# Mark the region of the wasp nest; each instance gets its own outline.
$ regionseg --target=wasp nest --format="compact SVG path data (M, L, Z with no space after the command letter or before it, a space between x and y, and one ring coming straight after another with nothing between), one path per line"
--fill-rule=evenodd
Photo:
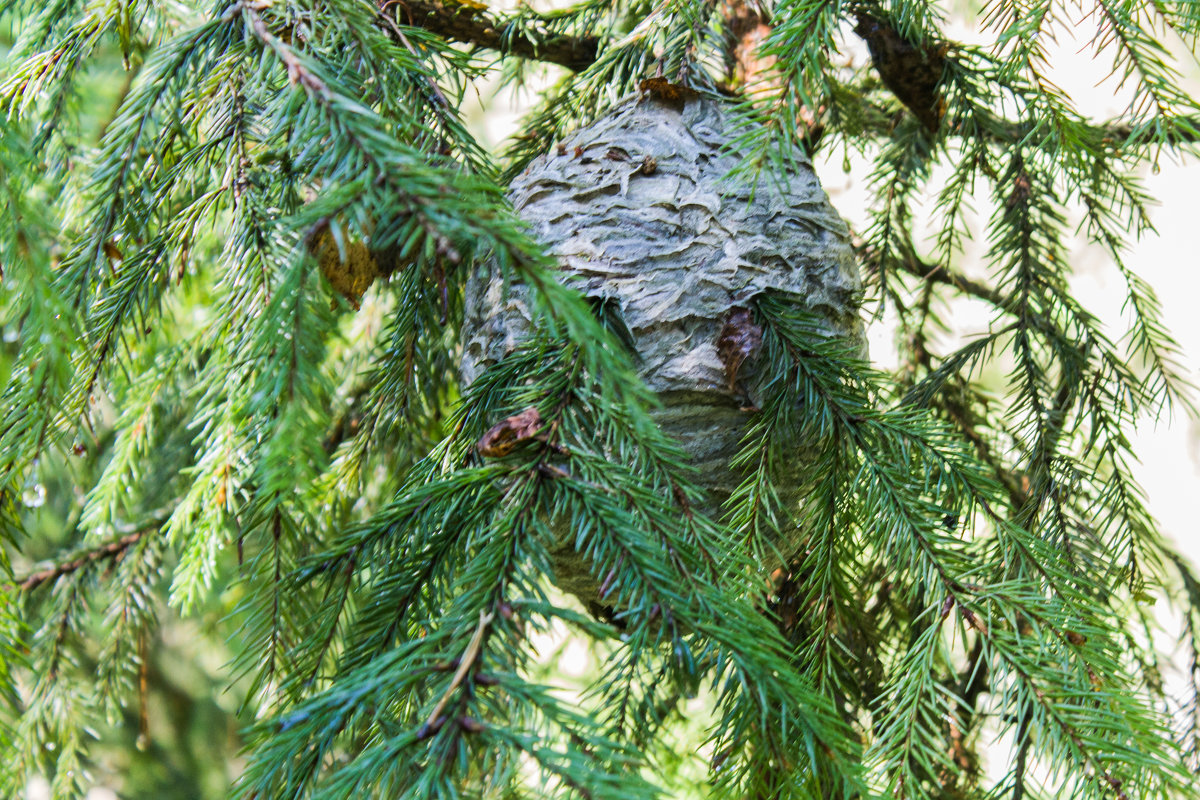
M740 482L729 466L756 401L753 392L755 333L748 309L762 292L779 291L802 297L809 310L823 320L829 334L863 344L864 334L858 311L860 280L845 223L831 206L807 158L797 151L788 170L761 178L756 185L729 178L740 157L726 148L736 133L718 101L702 97L633 96L535 161L513 183L510 194L515 209L578 287L604 307L618 309L637 349L641 376L663 401L656 420L682 443L717 502ZM504 285L498 273L485 271L467 283L467 336L462 373L468 382L514 347L531 327L524 287Z

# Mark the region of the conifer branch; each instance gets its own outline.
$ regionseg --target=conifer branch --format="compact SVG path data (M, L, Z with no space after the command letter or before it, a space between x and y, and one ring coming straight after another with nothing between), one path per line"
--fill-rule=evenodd
M73 558L50 567L33 573L22 579L18 579L17 584L22 590L30 592L47 582L51 582L101 560L117 558L142 538L150 529L146 529L126 535L87 551Z
M497 51L501 54L556 64L577 72L585 69L596 61L600 40L593 36L576 37L519 25L516 21L497 18L486 12L485 7L468 0L388 0L380 5L381 14L393 14L398 23L422 28L452 40Z
M892 262L909 274L927 282L939 283L953 287L965 294L987 302L1000 310L1009 310L1011 303L1002 293L986 284L963 275L946 264L928 264L910 253L907 258L897 259ZM866 242L856 242L856 248L861 252L868 248Z
M597 61L600 40L593 36L579 37L532 29L515 21L496 18L470 0L386 0L379 8L384 15L393 12L396 22L422 28L453 40L523 58L557 64L577 72L583 71ZM739 1L727 3L723 12L728 15L731 32L738 43L738 63L747 76L757 72L772 60L770 54L754 53L771 28L770 20L749 5ZM1031 133L1044 133L1037 124L1007 121L992 115L985 135L994 143L1009 146L1028 141ZM1100 142L1117 149L1129 142L1142 142L1145 133L1125 124L1092 127L1091 134ZM1164 143L1179 146L1200 142L1200 118L1173 120ZM871 115L862 121L868 125L863 132L881 138L891 138L895 121L878 115ZM951 136L973 137L979 134L979 127L949 123L944 130Z
M476 660L479 656L485 633L496 612L487 612L480 610L479 622L463 653L459 658L459 662L450 683L441 697L429 714L422 729L432 729L437 723L456 690L461 686L469 671L474 667Z
M1037 146L1047 140L1048 134L1041 123L1032 121L1011 121L993 114L982 114L968 125L951 120L944 123L940 133L946 137L966 140L981 138L991 145L1011 147L1025 142ZM1124 151L1131 146L1146 146L1145 132L1124 122L1082 126L1081 130L1096 146L1120 155L1129 155ZM1183 147L1200 143L1200 117L1178 118L1170 129L1164 133L1161 143L1175 147ZM888 116L872 114L863 117L860 121L863 133L879 139L890 139L894 134L895 120Z

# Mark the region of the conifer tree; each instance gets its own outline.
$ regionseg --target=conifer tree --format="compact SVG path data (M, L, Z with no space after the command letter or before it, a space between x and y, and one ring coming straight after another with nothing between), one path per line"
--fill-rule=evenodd
M55 797L82 797L98 774L96 730L147 729L160 632L189 619L233 654L220 675L235 692L245 767L212 795L245 798L457 797L1004 798L1165 798L1190 796L1200 761L1200 580L1163 539L1130 472L1134 423L1194 413L1176 347L1127 249L1150 226L1141 169L1197 150L1200 108L1179 85L1200 28L1195 2L994 0L973 11L912 0L600 0L504 10L465 0L221 0L205 3L7 0L0 136L3 403L0 407L1 783L9 797L44 775ZM871 225L852 234L863 277L862 320L888 312L898 321L897 371L873 369L854 338L834 336L802 296L764 290L737 309L729 381L748 384L733 490L717 497L668 430L619 314L587 294L512 210L505 192L522 169L630 97L719 103L735 126L739 186L772 180L807 155L849 152L871 161ZM1085 30L1099 66L1132 90L1132 104L1115 120L1086 118L1049 77L1047 42L1068 26ZM528 303L529 329L503 355L464 379L468 282L484 270ZM484 77L518 85L544 64L556 74L502 153L479 142L460 108ZM1067 247L1076 222L1125 277L1126 331L1109 328L1071 292ZM605 666L578 695L565 695L538 662L534 641L562 627L591 645ZM1151 604L1168 596L1183 604L1192 681L1183 699L1164 689ZM964 296L990 308L990 324L974 338L942 347L946 309ZM964 263L970 203L988 197L986 263ZM666 768L680 743L703 754L704 780L685 788ZM598 601L580 603L561 582L568 550ZM946 32L948 14L965 15L981 43L954 42ZM936 237L918 238L918 214L930 216ZM870 57L844 57L857 41Z

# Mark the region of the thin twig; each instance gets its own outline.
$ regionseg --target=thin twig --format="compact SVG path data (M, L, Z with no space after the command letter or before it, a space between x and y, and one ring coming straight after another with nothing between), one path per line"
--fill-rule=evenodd
M1013 302L1000 291L986 284L967 277L943 264L928 264L913 256L895 262L903 271L928 282L952 286L965 294L985 301L1004 311L1012 311ZM866 246L865 242L855 241L855 249L862 253Z
M23 591L33 591L46 582L53 582L64 576L89 566L99 561L119 558L124 552L137 543L148 534L158 530L170 517L174 510L176 504L173 503L153 511L137 522L114 526L118 537L90 549L79 551L69 559L15 580L14 584Z
M60 578L99 561L119 558L127 550L141 540L144 536L157 528L157 526L148 526L140 530L126 535L84 552L69 560L31 574L17 581L17 587L24 591L33 591L44 583L56 581Z
M393 19L385 13L385 7L380 7L378 16L387 27L394 40L403 45L415 58L420 59L420 54ZM435 80L431 76L425 75L424 79L432 94L436 98L442 109L448 108L450 104Z
M487 628L494 617L494 612L485 612L481 610L479 623L472 637L459 661L458 667L449 686L427 719L424 727L432 729L454 693L462 683L480 653L483 638Z

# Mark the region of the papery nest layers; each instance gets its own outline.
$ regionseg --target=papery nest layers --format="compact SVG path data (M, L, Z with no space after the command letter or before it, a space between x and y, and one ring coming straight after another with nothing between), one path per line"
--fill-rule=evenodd
M569 280L602 307L618 311L638 354L640 375L663 402L656 421L681 441L708 488L725 495L740 482L729 466L755 404L753 375L758 336L748 311L757 295L774 290L800 297L831 335L866 346L858 310L862 285L845 223L831 206L807 157L797 150L784 170L752 180L730 177L740 158L727 147L737 133L720 101L693 93L679 100L647 93L622 100L612 111L534 161L513 183L509 194L517 212L557 261ZM483 269L467 284L463 379L468 382L515 347L532 327L525 287L505 284L496 270Z

